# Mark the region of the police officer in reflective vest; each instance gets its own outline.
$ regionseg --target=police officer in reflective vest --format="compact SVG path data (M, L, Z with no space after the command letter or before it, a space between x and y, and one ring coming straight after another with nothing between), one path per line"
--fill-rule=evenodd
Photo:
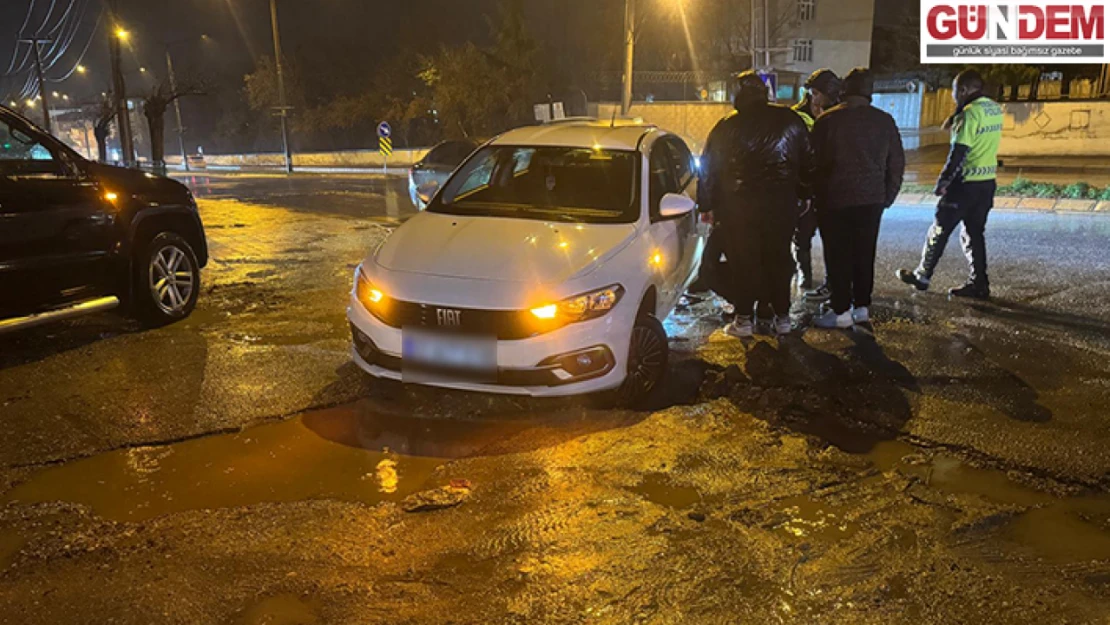
M997 156L1002 132L1003 111L1001 106L983 94L984 80L976 70L965 70L956 77L953 84L953 96L958 106L952 121L952 143L948 159L935 188L935 194L940 197L933 224L930 228L919 266L913 271L901 269L896 273L900 279L920 291L927 290L951 234L959 223L963 224L961 240L970 268L969 280L964 286L949 290L951 296L984 299L991 297L987 268L985 228L996 190Z

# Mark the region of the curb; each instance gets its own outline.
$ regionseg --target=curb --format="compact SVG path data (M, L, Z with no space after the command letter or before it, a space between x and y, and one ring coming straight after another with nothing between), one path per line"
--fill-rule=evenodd
M1011 209L1044 212L1110 213L1110 201L1045 198L1017 197L1011 196L996 196L994 206L999 209ZM897 197L896 204L905 205L926 205L932 207L936 205L937 198L931 194L909 193L902 193Z

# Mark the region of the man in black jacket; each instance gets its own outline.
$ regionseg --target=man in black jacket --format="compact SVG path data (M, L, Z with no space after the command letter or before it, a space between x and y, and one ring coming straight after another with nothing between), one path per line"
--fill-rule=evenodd
M754 331L754 314L757 303L772 310L774 330L780 334L790 333L790 284L794 269L791 242L798 216L798 199L808 196L808 185L812 162L808 133L802 119L789 109L769 103L768 88L754 72L748 71L738 77L734 100L735 112L721 120L709 135L702 159L703 174L699 181L699 202L714 213L715 227L723 229L722 241L728 263L731 288L729 294L736 311L736 319L725 328L728 333L738 337L750 337Z
M890 114L871 106L874 81L869 69L856 68L844 78L844 101L817 119L812 136L816 163L815 201L825 253L828 282L831 293L829 308L814 321L816 326L826 328L846 328L871 321L869 311L874 281L874 267L878 235L883 211L895 201L903 180L905 158L899 130Z

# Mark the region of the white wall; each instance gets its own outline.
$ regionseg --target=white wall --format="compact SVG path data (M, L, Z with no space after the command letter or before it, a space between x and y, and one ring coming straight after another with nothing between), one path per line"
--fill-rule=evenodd
M1005 156L1063 156L1110 157L1110 102L1026 102L1006 103L1001 154Z

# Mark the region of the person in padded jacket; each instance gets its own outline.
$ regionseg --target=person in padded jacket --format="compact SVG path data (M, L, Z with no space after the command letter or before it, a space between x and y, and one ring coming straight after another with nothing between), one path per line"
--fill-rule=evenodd
M729 268L730 293L737 317L726 328L726 332L736 337L751 337L754 331L756 309L771 312L775 333L790 333L790 285L794 270L791 243L798 217L799 200L809 196L808 185L813 165L807 128L800 117L789 109L769 102L768 88L753 71L739 74L733 100L735 111L718 122L708 137L702 158L702 176L699 181L698 196L704 210L712 211L716 228L723 229L722 241Z
M843 102L820 116L813 129L812 138L816 162L814 184L815 204L826 260L826 271L831 296L828 309L814 321L816 326L826 328L848 328L857 323L868 323L874 280L874 268L880 224L884 210L894 203L902 184L905 165L904 151L898 127L891 115L871 105L874 80L870 70L856 67L843 80Z

